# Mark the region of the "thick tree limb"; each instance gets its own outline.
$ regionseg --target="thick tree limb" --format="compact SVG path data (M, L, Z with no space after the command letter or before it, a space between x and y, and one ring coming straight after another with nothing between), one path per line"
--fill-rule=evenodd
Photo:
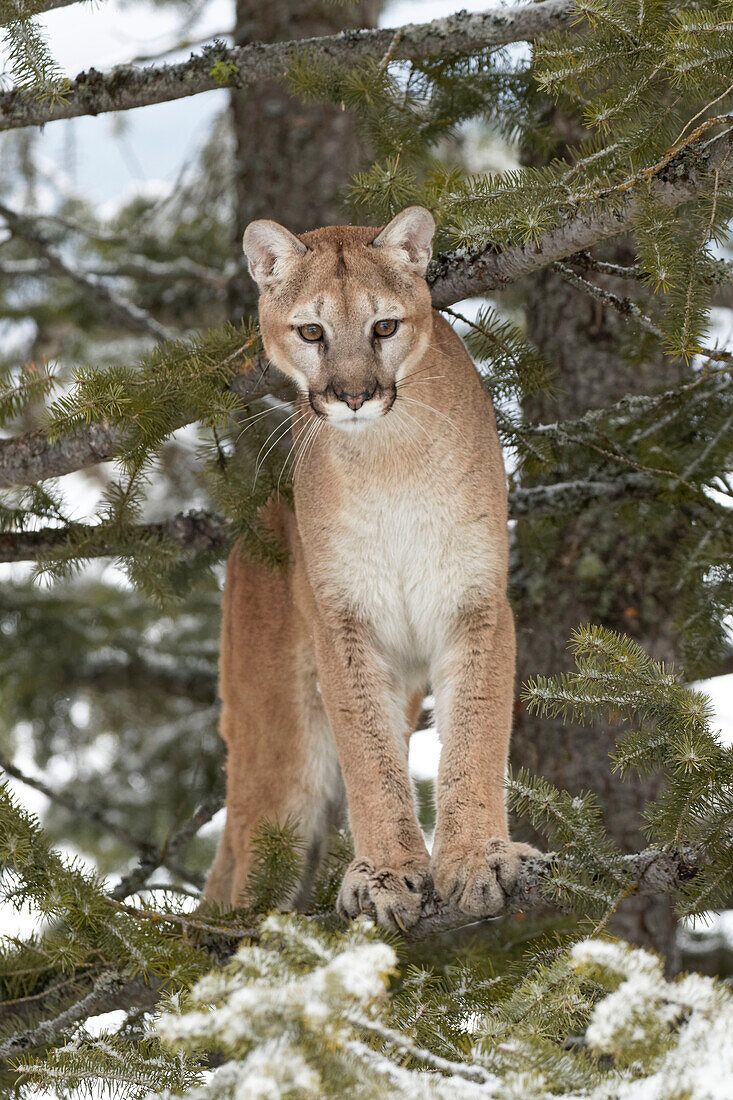
M649 847L641 852L626 856L627 867L632 871L632 885L638 893L652 895L676 893L707 864L707 857L703 851L686 846L677 851ZM546 889L552 868L561 862L563 857L550 853L522 863L517 883L507 898L505 911L500 916L521 912L563 911L561 907ZM410 932L410 938L416 939L470 923L460 911L444 902L434 894L425 900L422 921Z
M123 64L104 74L92 68L72 81L61 102L41 103L14 90L0 94L0 130L40 125L54 120L127 109L174 100L222 87L242 87L284 77L293 59L306 53L316 60L333 60L352 65L380 59L389 51L393 60L415 60L452 54L471 54L519 41L530 40L550 31L570 25L572 6L569 0L543 0L537 3L494 8L480 13L461 12L423 24L409 24L402 27L344 31L337 35L279 43L256 43L230 47L218 42L178 64L140 68Z
M91 1016L118 1009L151 1010L156 1004L160 982L154 976L147 982L140 978L129 981L120 980L117 975L106 971L95 980L88 975L79 975L81 990L90 990L59 1015L9 1036L0 1045L0 1058L12 1057L49 1042L63 1033L64 1029ZM705 866L708 858L699 850L686 847L678 851L650 848L626 858L632 873L632 885L642 894L664 894L677 892ZM558 906L545 891L551 870L563 857L552 853L523 862L516 885L507 898L506 910L497 919L517 913L538 913L558 910ZM456 928L483 923L442 902L434 893L425 899L422 920L408 935L409 940L420 939ZM218 964L224 962L240 946L241 938L236 927L230 939L220 920L210 926L202 913L197 919L207 924L212 934L222 936L213 953ZM49 1002L54 1002L57 996L51 986L48 991ZM172 914L171 921L178 924L181 917ZM150 919L150 914L140 913L141 919ZM16 1010L13 1014L17 1019L24 1014ZM156 914L156 920L164 919L163 914ZM4 1014L0 1003L0 1021ZM135 912L128 907L125 912Z
M514 519L528 515L535 517L554 515L579 510L592 502L648 496L654 491L655 482L652 477L643 473L631 472L604 480L590 481L577 480L510 490L510 518Z
M117 426L107 423L91 424L74 435L51 441L43 431L38 430L10 439L0 439L0 489L15 485L29 485L46 478L57 477L113 459L117 454L125 433ZM261 360L255 360L247 371L232 381L232 388L245 399L254 400L269 395L291 397L291 385L288 379ZM183 417L179 426L183 427L188 421Z
M30 18L48 11L67 6L80 1L78 0L34 0L32 6L21 0L4 0L2 13L0 15L0 26L5 26L17 20Z
M642 211L642 204L632 189L624 199L619 192L614 203L600 201L578 214L568 213L560 225L544 234L536 241L499 250L490 243L478 251L469 254L459 251L444 253L431 263L428 273L434 306L439 309L467 297L503 288L520 278L587 249L600 242L633 229ZM652 169L645 177L648 193L661 205L674 208L694 198L702 181L717 170L727 179L733 178L733 129L729 129L709 141L692 143L656 171Z
M55 1039L74 1025L87 1019L91 1016L110 1011L107 1005L112 1004L126 986L139 990L141 984L139 978L130 983L120 975L112 971L105 971L97 978L89 992L62 1012L26 1031L17 1033L8 1037L0 1043L0 1060L16 1058L35 1048L52 1044Z
M549 516L579 510L590 502L647 496L654 491L655 480L645 474L632 472L613 478L596 481L573 481L512 490L510 494L510 518ZM137 535L174 543L184 550L225 552L233 542L232 524L224 517L204 512L190 512L177 514L169 520L158 523L137 525L135 529ZM69 532L95 535L94 526L74 524L67 528L46 527L37 531L0 533L0 563L34 560L53 553L66 543ZM92 558L125 555L113 531L108 541L95 540L82 556Z

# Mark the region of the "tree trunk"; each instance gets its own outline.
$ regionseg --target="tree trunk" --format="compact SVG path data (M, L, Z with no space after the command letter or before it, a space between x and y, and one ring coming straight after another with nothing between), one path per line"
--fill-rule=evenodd
M232 91L231 112L235 143L235 255L241 260L241 239L244 228L253 218L271 218L297 233L344 219L343 190L365 155L352 117L337 105L306 105L289 94L283 82L264 82L255 88ZM338 4L322 0L237 0L235 39L238 45L256 41L273 42L333 34L350 27L374 27L381 6L378 0L364 0L360 3ZM230 286L230 313L234 318L254 311L257 292L242 263Z
M512 574L519 640L518 683L538 674L555 674L573 667L566 643L578 624L592 621L632 636L656 659L675 660L678 640L673 624L674 601L666 571L670 554L684 530L675 514L661 515L657 505L592 505L571 522L522 520L516 526ZM661 355L645 370L623 357L623 344L640 337L620 315L578 291L550 269L524 284L528 335L555 369L556 393L527 400L525 410L529 419L549 422L582 415L587 409L607 406L625 394L649 392L675 385L684 368ZM626 852L644 847L641 816L645 803L659 791L659 779L624 783L612 772L609 756L621 731L615 726L598 723L592 728L578 728L528 714L519 707L513 745L513 765L526 767L574 793L589 789L597 792L608 828ZM627 898L616 918L614 932L638 944L648 945L665 954L672 969L675 965L675 921L669 898ZM557 479L583 475L583 464L569 450ZM603 256L621 264L632 261L628 248L619 243ZM603 285L622 293L629 291L606 279Z

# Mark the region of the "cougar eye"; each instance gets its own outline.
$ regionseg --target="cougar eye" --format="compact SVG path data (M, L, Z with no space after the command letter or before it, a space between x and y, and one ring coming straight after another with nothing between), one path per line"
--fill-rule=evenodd
M384 319L376 322L374 326L374 332L377 337L388 337L393 335L397 330L399 323L396 319Z
M320 340L323 336L323 330L320 325L313 323L299 326L297 330L300 336L305 340L309 342L315 342Z

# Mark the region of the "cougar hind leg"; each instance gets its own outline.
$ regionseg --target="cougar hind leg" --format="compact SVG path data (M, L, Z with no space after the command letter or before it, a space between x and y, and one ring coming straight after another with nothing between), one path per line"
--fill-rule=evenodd
M222 699L221 732L227 746L227 821L205 891L205 901L225 906L242 904L253 857L252 842L260 822L293 820L305 844L303 877L287 902L293 903L307 895L308 882L327 845L329 833L343 811L344 795L335 744L318 689L314 655L306 627L293 594L291 568L275 569L246 560L236 546L229 557L224 599L220 668L220 691ZM282 534L292 518L274 510L271 516Z

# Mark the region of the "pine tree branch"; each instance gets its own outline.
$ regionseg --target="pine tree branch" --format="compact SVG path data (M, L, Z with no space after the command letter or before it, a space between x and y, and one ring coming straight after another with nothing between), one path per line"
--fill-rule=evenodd
M137 536L156 539L175 544L184 550L226 551L233 541L233 536L230 522L221 516L204 512L180 513L168 520L158 523L136 525L134 529ZM11 562L31 560L53 553L66 543L68 529L48 527L34 532L0 533L0 562ZM109 541L105 542L96 539L84 554L91 558L114 556L116 545L119 551L118 537L111 531ZM81 524L70 524L68 533L94 535L94 526Z
M653 335L660 340L664 340L664 333L656 323L631 299L627 297L622 298L608 290L584 279L565 264L558 261L551 266L569 283L602 305L610 308L638 324L643 330ZM723 362L733 364L733 353L717 348L708 348L703 346L699 348L698 353L711 361Z
M5 220L13 235L24 240L46 260L50 269L56 274L69 278L85 292L108 308L122 323L136 331L153 336L156 340L163 341L174 339L176 334L156 320L144 310L114 290L98 277L72 267L55 247L48 243L31 218L21 215L0 202L0 214Z
M510 519L529 515L539 517L578 511L593 501L627 499L653 495L656 480L645 474L632 471L606 480L578 480L511 490L509 495ZM98 538L93 525L73 524L66 528L47 527L36 531L0 533L0 563L35 560L54 553L66 544L69 533L90 536L90 543L80 556L91 558L125 555L125 548L120 545L119 534L111 529L107 541ZM234 541L233 529L230 521L219 515L203 512L180 513L168 520L158 523L134 525L134 536L172 543L187 551L212 551L224 554Z
M646 278L644 271L637 265L622 265L599 260L587 252L580 252L568 258L568 262L584 271L592 271L615 278L622 278L628 280L642 280ZM710 277L704 280L707 284L719 287L728 287L733 281L733 262L717 258L712 260L712 271Z
M449 1074L451 1078L458 1077L479 1084L494 1084L496 1079L493 1074L479 1066L448 1060L415 1043L402 1033L379 1022L358 1014L349 1014L346 1018L354 1026L375 1035L395 1048L404 1056L428 1066L434 1070ZM351 1043L352 1048L356 1049L360 1048L370 1054L376 1053L370 1048L358 1043Z
M671 894L677 892L709 862L705 853L687 845L676 851L651 847L641 852L625 856L626 865L632 874L631 882L635 892L648 895ZM565 861L566 857L553 853L522 862L516 885L506 899L506 907L500 917L517 913L563 911L565 907L547 891L552 869ZM421 920L409 933L409 939L417 939L473 923L460 910L443 902L438 895L434 894L426 899Z
M123 843L135 849L140 849L148 847L147 843L131 835L125 828L106 818L103 814L93 807L89 807L79 804L76 799L68 798L60 792L53 789L40 779L28 775L10 761L0 758L0 768L13 778L39 792L74 815L80 817L114 836Z
M520 41L531 40L543 34L569 26L573 9L570 0L543 0L471 14L464 11L423 24L409 24L402 27L344 31L336 35L278 43L255 43L229 47L219 41L178 64L139 68L131 65L121 65L104 74L94 69L81 73L66 89L62 100L41 103L14 90L0 94L0 130L41 125L54 120L128 109L178 99L222 87L244 87L286 77L291 60L306 53L318 61L332 60L356 66L371 60L379 61L392 46L394 60L416 60L453 54L472 54Z
M0 439L0 489L17 485L30 485L44 479L62 476L113 459L124 439L124 430L110 423L97 423L85 427L73 435L51 441L43 431L37 430L9 439ZM270 395L287 398L293 395L290 381L264 361L255 359L248 370L232 380L231 388L246 400L251 401ZM178 427L184 427L189 421L183 416Z
M167 865L179 850L189 843L202 827L210 821L221 808L224 803L223 793L215 792L203 801L197 809L172 835L158 850L150 848L143 853L137 866L128 875L124 876L115 888L110 892L110 897L117 901L121 901L140 890L153 872L162 865ZM192 877L191 872L185 872L184 878L198 885L202 885L198 875Z
M101 692L128 688L141 692L162 692L168 695L183 697L207 707L215 706L217 695L217 676L215 662L202 659L194 664L189 659L171 664L146 659L138 653L121 653L110 654L94 654L84 659L78 667L74 667L73 674L64 687L68 691L79 685Z
M0 1042L0 1060L15 1059L32 1050L51 1045L70 1028L94 1016L117 1010L127 1010L134 1007L144 1011L155 1007L161 983L160 979L153 977L148 981L142 978L130 979L114 971L106 970L92 982L89 992L70 1005L63 1011L24 1030L10 1035ZM49 990L49 1000L54 999L54 991Z
M86 278L111 278L128 277L141 280L160 279L171 281L184 279L207 283L221 290L225 289L227 282L226 273L195 262L185 257L170 261L156 261L140 255L131 255L120 258L119 262L90 264L74 269L77 275ZM43 277L55 273L48 259L42 257L38 259L11 260L0 263L0 276L12 278L25 277Z
M59 1015L8 1037L0 1045L0 1058L9 1058L53 1041L68 1027L90 1016L120 1009L151 1010L156 1002L161 981L152 975L147 981L139 978L126 981L107 971L98 977L90 992ZM651 848L625 857L632 872L632 886L641 894L654 895L676 893L707 864L707 856L701 851L686 847L678 851ZM563 911L546 891L552 868L562 862L564 857L551 853L522 863L517 882L506 900L506 908L497 920L516 913L538 913ZM422 920L407 934L410 940L420 939L459 928L482 924L483 920L472 920L459 910L444 903L433 893L425 899ZM214 951L218 964L224 962L239 947L240 937L232 934L221 921L215 925L204 920L208 931L221 939ZM88 974L79 973L80 984L94 981ZM50 1003L56 998L51 985L46 992ZM141 909L138 915L143 919L153 919ZM0 1003L0 1021L5 1014ZM178 923L175 913L170 919ZM21 1011L13 1016L24 1016Z
M509 495L511 520L528 515L535 517L547 516L579 511L589 504L605 500L630 499L653 495L656 481L650 476L636 471L603 480L574 480L511 490Z
M43 479L61 476L110 460L115 456L124 436L122 430L116 426L104 422L89 425L75 434L51 441L46 433L38 429L13 438L0 440L0 488L6 488L16 485L31 485Z
M491 243L474 252L445 252L430 263L427 279L432 288L433 305L439 309L465 298L504 288L520 278L590 248L597 243L632 230L642 212L642 203L628 183L615 190L615 202L609 202L611 194L599 198L597 202L579 214L568 213L559 226L539 236L537 240L499 250ZM648 194L658 203L671 209L695 198L701 184L717 171L726 181L733 178L733 127L706 142L696 138L672 156L638 175L638 182L644 181Z

